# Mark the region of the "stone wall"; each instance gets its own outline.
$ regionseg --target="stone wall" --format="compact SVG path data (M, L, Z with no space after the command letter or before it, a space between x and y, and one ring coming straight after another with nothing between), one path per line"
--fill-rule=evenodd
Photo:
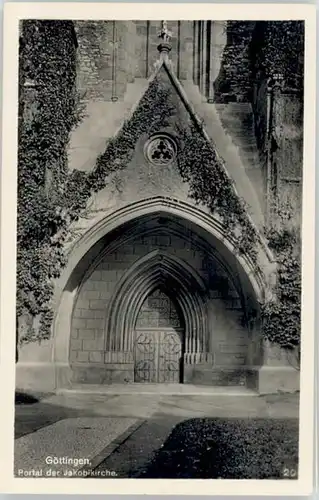
M275 148L273 152L272 162L276 167L274 174L278 177L273 180L275 194L278 198L278 202L289 208L293 214L293 218L297 226L301 224L302 196L302 179L303 157L303 109L302 98L299 92L288 92L284 90L275 94L274 99L273 128L274 132Z
M203 254L190 243L189 235L179 239L174 236L150 235L150 240L135 239L106 255L94 269L89 271L81 285L74 305L69 356L73 372L73 382L102 383L132 381L134 365L131 352L113 353L109 349L108 340L112 332L107 331L108 304L123 274L136 260L152 250L159 247L175 254L195 268L207 285L206 301L209 324L209 356L197 363L187 363L185 382L224 384L243 383L251 364L260 366L260 349L251 331L242 324L244 311L228 275L213 258ZM88 171L94 168L98 154L104 151L106 138L111 138L122 124L129 111L138 101L158 55L157 51L159 23L143 21L111 22L78 22L76 28L78 45L78 89L83 100L92 107L86 109L87 117L76 130L77 157L70 163L70 167ZM261 185L257 176L260 166L253 156L255 149L251 127L251 111L248 102L227 103L234 100L245 101L249 93L247 61L236 56L237 50L246 56L249 36L243 43L236 34L223 31L224 22L212 22L210 35L213 73L205 79L205 63L201 67L197 94L192 95L196 51L194 26L192 22L170 22L168 28L174 32L171 55L176 74L182 81L200 117L205 118L206 126L232 176L236 170L240 194L247 200L252 200L250 185L244 174L251 165L255 168L254 179ZM94 197L92 207L92 219L86 218L80 221L80 234L90 230L96 222L131 203L150 197L161 196L194 204L188 195L189 186L183 182L174 164L159 169L147 163L143 152L146 136L138 141L134 157L125 170L111 177L108 186ZM292 192L300 193L301 179L297 176L301 168L300 146L301 142L302 113L301 100L282 94L278 101L278 123L287 124L286 130L277 129L276 138L279 146L277 156L280 168L282 194L285 190L287 198L292 198ZM52 384L56 383L52 360L56 352L54 336L50 344L25 346L23 360L45 362L52 373ZM223 70L230 88L217 87L222 104L216 105L204 102L203 96L207 90L207 82L213 82ZM267 105L264 100L264 88L256 98L259 116L260 150L266 142ZM232 51L232 64L228 65L224 57L227 46ZM67 290L63 297L73 308L73 296ZM68 319L66 328L60 328L68 341L69 326ZM67 356L68 350L63 344L59 349ZM235 263L235 255L228 255L228 260ZM177 110L185 109L178 100ZM42 368L36 367L36 379ZM76 293L78 281L71 293ZM243 142L244 134L249 140Z
M252 102L254 113L256 138L259 151L268 203L267 208L268 221L271 222L276 207L283 205L291 211L296 225L300 225L301 209L302 180L303 146L303 93L304 59L304 23L300 21L266 21L260 21L256 23L252 39L250 54L254 90Z
M135 51L134 58L136 62L135 71L136 78L148 78L154 70L154 65L158 57L158 52L157 48L160 41L158 35L161 26L159 21L135 21L136 28L135 47ZM193 21L176 21L172 20L168 22L169 30L172 34L171 44L172 50L170 55L176 76L181 79L188 79L192 77L193 43Z
M221 55L221 63L219 75L214 82L214 100L219 103L238 102L251 102L252 89L250 55L250 45L255 24L253 21L228 21L225 26L226 32L226 44Z
M287 89L278 82L270 82L264 77L256 81L254 87L253 104L255 131L264 187L268 202L267 206L268 216L269 221L273 215L274 208L282 204L292 212L295 223L299 225L301 221L302 195L303 144L303 98L300 91Z
M77 59L77 86L82 102L87 102L91 100L99 100L114 101L121 100L125 93L128 83L133 80L135 71L135 43L136 33L135 24L131 21L77 21L75 24L78 44Z
M270 94L267 80L266 78L262 78L255 81L253 85L252 104L254 123L254 129L261 167L263 172L264 186L266 186L267 166L267 153L269 136L270 116Z
M248 362L249 331L243 324L243 309L238 294L225 270L215 261L192 244L192 240L167 234L154 234L150 232L147 236L137 237L121 246L116 250L105 255L93 271L89 273L83 282L76 301L73 314L70 345L70 362L73 370L74 382L92 382L92 377L96 383L116 381L121 382L134 382L133 371L134 367L132 353L123 353L120 361L117 353L111 354L112 332L107 332L108 306L122 276L136 261L155 249L164 249L188 263L201 275L207 285L208 291L206 299L208 307L209 329L209 350L212 355L212 364L196 367L190 366L185 372L185 381L203 383L239 383L245 376L244 370Z
M92 21L79 21L75 24L78 42L77 59L77 86L82 100L109 98L111 97L112 67L112 40L113 30L112 22Z
M77 86L82 102L88 102L92 100L105 101L123 100L127 87L127 83L133 82L135 78L148 78L154 70L154 65L158 57L158 53L160 21L75 21L75 27L78 45L77 56ZM182 79L191 78L192 74L193 44L193 23L189 21L169 21L169 29L173 32L171 57L177 76Z

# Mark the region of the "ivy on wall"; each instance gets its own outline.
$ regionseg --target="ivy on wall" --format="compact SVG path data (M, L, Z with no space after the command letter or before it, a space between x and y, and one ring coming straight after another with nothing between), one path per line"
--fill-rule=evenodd
M150 85L130 119L126 121L117 136L107 142L104 152L97 158L95 168L90 172L68 171L67 152L70 134L79 121L75 81L76 75L76 47L72 22L64 21L26 21L23 25L20 53L19 137L18 212L17 283L17 315L38 318L38 327L33 330L32 325L20 340L25 342L50 338L53 313L51 305L54 289L54 280L59 277L66 262L64 247L70 225L82 215L92 194L103 189L107 184L110 174L125 169L133 157L138 140L174 124L179 140L178 167L183 180L189 184L191 197L219 216L226 232L230 234L238 253L248 255L257 272L257 233L249 218L246 205L237 195L229 178L212 144L205 137L198 122L178 120L172 87L156 77ZM272 233L268 232L269 244L276 251L280 264L275 300L266 304L263 309L264 332L267 337L285 347L297 345L300 331L300 311L296 305L298 298L300 303L300 264L293 234L272 229Z
M293 350L299 347L300 343L301 319L301 247L300 228L295 227L291 210L284 208L276 209L277 215L276 223L270 228L266 230L266 234L270 248L274 251L278 264L277 280L272 299L263 304L262 311L263 331L266 338L284 348L289 350Z
M238 253L249 256L255 267L256 271L260 271L257 265L257 233L248 216L248 208L243 200L235 193L232 181L228 176L213 146L205 137L199 127L193 123L188 127L178 125L178 133L181 140L181 146L178 157L178 164L180 173L183 179L190 184L190 195L195 201L208 207L212 213L218 214L229 235L233 238L235 249Z
M69 175L66 193L67 212L70 222L76 219L84 208L91 194L99 191L105 187L110 174L125 168L133 157L136 143L143 134L151 135L167 127L175 127L179 142L178 167L183 180L190 184L190 195L196 202L206 205L213 213L217 213L233 237L237 253L249 255L252 261L256 266L257 258L257 233L247 214L247 207L234 191L232 181L227 175L222 163L213 146L205 137L200 127L194 122L190 121L181 123L176 112L177 103L171 89L171 85L167 86L157 76L149 87L129 121L125 122L121 130L117 136L109 140L105 150L97 159L95 168L89 173L75 171Z
M99 191L107 185L108 176L112 173L124 169L132 159L137 141L145 134L151 135L166 125L174 110L174 106L169 100L169 90L161 89L157 78L149 87L129 120L125 122L116 137L109 139L105 150L97 159L95 167L92 172L86 173L75 171L69 175L66 191L65 199L70 221L75 220L79 215L79 211L84 209L91 194Z
M39 318L39 328L29 330L22 340L27 341L49 338L53 313L50 306L54 289L54 280L59 277L66 262L64 244L71 224L81 216L92 194L101 190L107 185L109 175L125 168L133 157L136 144L143 135L147 136L173 124L177 109L171 85L165 85L158 76L153 80L130 119L126 121L117 136L108 141L104 152L97 158L95 167L91 172L67 171L67 149L71 130L78 122L75 82L76 59L71 23L57 26L49 22L31 22L24 27L24 44L21 49L21 65L24 81L32 76L38 88L36 98L37 108L31 121L27 122L22 115L19 139L19 204L18 227L18 279L17 313ZM204 137L198 125L191 123L177 127L181 139L178 166L183 179L190 183L190 194L196 202L204 203L212 212L219 214L227 230L231 232L239 252L249 254L256 263L256 233L246 214L246 207L234 192L232 184L212 146ZM20 114L28 101L24 92L20 89ZM65 35L61 37L61 28ZM235 233L239 226L239 234Z
M288 88L303 89L304 53L304 21L236 21L226 22L226 43L222 56L220 72L214 84L214 98L217 103L240 102L251 102L254 79L259 75L266 78L270 78L280 74Z
M95 169L91 172L86 174L75 171L70 175L67 188L68 212L71 220L78 218L92 193L97 192L104 188L111 173L124 169L132 159L137 141L144 135L149 136L168 127L175 130L179 145L177 164L182 179L190 185L189 195L196 203L206 205L212 213L218 214L228 233L233 239L235 249L238 253L249 256L256 272L262 273L257 264L257 253L258 235L248 215L248 208L244 201L234 191L233 184L226 171L212 144L206 139L200 126L188 117L188 123L184 115L182 120L178 109L180 102L172 90L171 84L166 85L160 76L155 78L147 90L131 118L125 122L121 130L117 136L109 140L105 150L97 159Z
M253 76L259 73L269 78L279 75L283 78L287 87L303 90L304 64L304 21L258 21L253 32L250 48L250 58Z
M77 121L75 82L76 69L75 65L76 49L72 21L22 21L19 51L19 115L18 138L18 206L17 229L17 316L30 318L39 317L40 326L44 336L48 336L53 314L48 304L51 297L53 288L52 279L59 275L59 271L65 260L61 241L52 239L63 222L58 209L59 204L58 200L63 188L67 173L67 146L70 131ZM28 338L32 340L35 334L32 328L32 321L28 321L29 329L23 333Z
M292 207L286 206L278 207L278 199L276 198L271 202L275 205L271 209L271 224L265 231L269 246L274 251L278 264L277 280L273 298L262 306L263 331L266 338L284 348L293 351L300 346L301 316L301 252L300 229L294 219ZM256 25L250 49L250 57L253 70L253 76L262 81L274 82L279 76L284 87L302 91L303 87L304 63L304 21L258 21ZM264 141L256 127L258 147L263 148ZM282 121L277 108L276 115L270 115L271 121ZM302 123L295 120L294 126L301 127L302 135ZM255 110L257 121L262 114L258 116L259 111ZM284 164L279 167L284 169L289 167ZM285 148L289 148L292 146L286 143ZM285 105L289 109L289 102ZM300 100L303 94L299 93Z
M250 59L250 45L255 22L251 21L228 21L226 24L226 33L227 39L225 47L222 54L221 67L218 77L214 83L214 98L217 103L239 102L249 102L251 97L252 88Z
M55 64L60 60L53 47L53 42L60 43L61 30L57 41L55 27L49 24L40 27L44 30L44 37L38 40L39 27L31 24L27 26L25 36L30 37L34 49L45 52L44 63L34 77L40 89L37 94L38 109L30 122L20 119L19 141L18 222L17 295L17 315L39 319L39 327L34 329L32 324L20 339L21 343L49 338L53 314L50 303L53 297L54 280L59 277L66 262L64 247L70 224L79 218L83 212L91 195L106 187L108 177L111 173L125 168L133 156L136 143L143 134L155 132L165 124L172 111L168 101L168 91L160 90L157 80L150 86L130 120L125 123L117 136L108 141L105 151L97 159L95 168L89 173L74 171L69 173L67 165L67 149L71 130L78 121L74 83L75 73L75 59L69 60L65 57L67 68L70 72L69 78L61 71L62 80L55 79L51 66L56 69ZM20 116L26 103L25 95L20 88ZM53 54L51 60L47 48L48 37L51 41L50 49Z

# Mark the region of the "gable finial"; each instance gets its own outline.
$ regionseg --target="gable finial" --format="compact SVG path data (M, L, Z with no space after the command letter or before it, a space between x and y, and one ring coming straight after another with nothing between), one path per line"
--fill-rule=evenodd
M158 33L159 38L161 38L161 42L157 47L159 52L162 59L167 61L168 59L168 55L172 48L170 41L173 33L168 30L168 25L167 21L161 21L161 29Z
M163 41L167 43L169 42L172 36L172 31L171 33L168 29L168 25L167 21L161 21L161 29L158 34L159 38L162 38Z

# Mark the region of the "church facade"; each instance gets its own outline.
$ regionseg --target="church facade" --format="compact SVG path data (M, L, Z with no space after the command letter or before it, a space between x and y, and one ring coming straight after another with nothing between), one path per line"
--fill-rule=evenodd
M17 367L17 386L51 390L108 384L185 384L215 386L244 386L262 393L299 389L299 373L289 362L286 351L264 339L260 309L271 293L276 280L277 261L262 232L271 219L270 200L277 188L279 198L293 200L295 219L300 218L302 157L299 132L291 139L291 130L302 120L302 104L296 94L259 81L251 89L244 59L239 79L226 73L225 52L229 46L237 47L236 34L227 31L227 22L78 21L73 24L77 58L76 82L84 114L72 132L68 150L69 170L88 177L104 164L110 169L107 179L91 193L82 216L71 223L65 246L66 264L59 278L55 280L53 299L54 316L51 338L21 346ZM260 146L261 134L256 138L257 127L269 135L269 113L274 113L274 106L284 110L276 126L278 147L271 159L264 159L266 139ZM204 166L209 155L219 167L219 177ZM245 44L254 29L252 22L243 35ZM224 184L212 184L211 177L224 180ZM244 240L244 230L254 235ZM287 158L292 149L297 153ZM285 136L286 124L290 135Z

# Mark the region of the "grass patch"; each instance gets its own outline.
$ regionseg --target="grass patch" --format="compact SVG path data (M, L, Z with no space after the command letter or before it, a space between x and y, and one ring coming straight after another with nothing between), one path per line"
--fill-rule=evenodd
M284 468L297 470L298 464L298 442L299 424L297 419L227 419L197 418L184 421L175 427L164 444L156 453L152 461L140 472L139 477L152 478L162 478L261 479L275 479L284 478Z

